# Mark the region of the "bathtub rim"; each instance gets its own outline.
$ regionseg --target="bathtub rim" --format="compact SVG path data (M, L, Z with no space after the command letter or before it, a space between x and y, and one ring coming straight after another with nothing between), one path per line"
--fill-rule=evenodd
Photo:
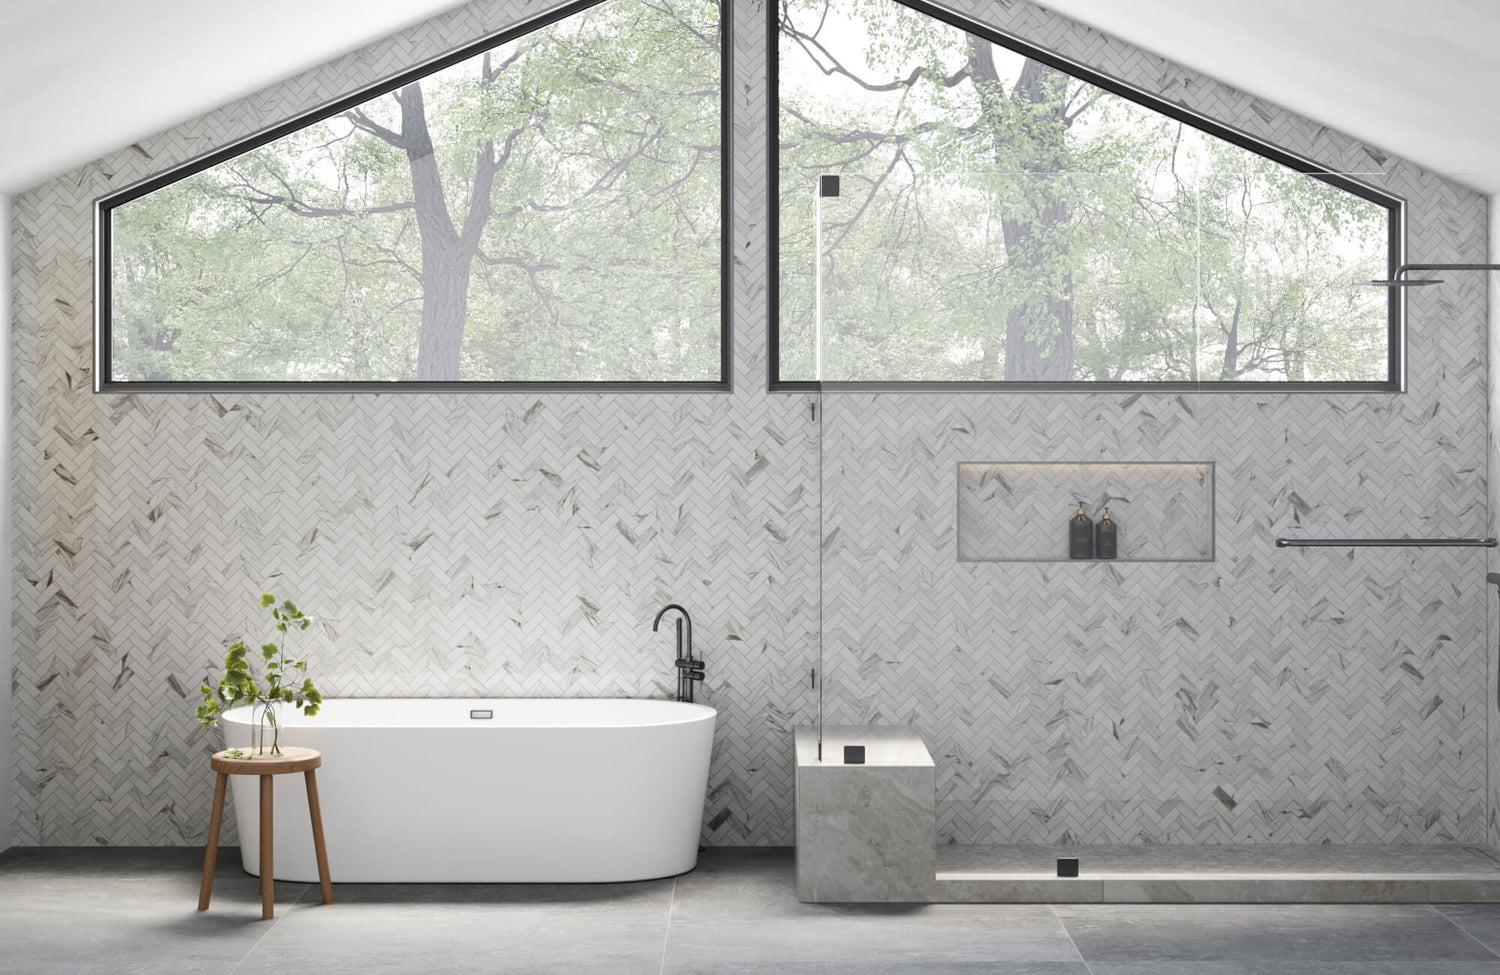
M343 701L378 702L393 704L443 702L458 705L473 705L473 710L494 704L496 712L505 702L595 702L629 706L634 702L656 705L670 705L672 711L683 710L683 715L665 720L583 724L560 721L534 724L507 723L498 716L490 719L471 719L464 723L432 723L390 724L361 719L357 721L327 719L323 711L312 717L305 716L291 705L284 703L278 706L279 725L283 730L316 728L325 729L398 731L453 730L575 731L622 730L674 727L702 722L717 722L718 709L698 702L683 702L665 698L591 697L359 697L340 696L324 698L323 706ZM260 705L238 705L219 714L220 723L249 728L254 724L253 713Z

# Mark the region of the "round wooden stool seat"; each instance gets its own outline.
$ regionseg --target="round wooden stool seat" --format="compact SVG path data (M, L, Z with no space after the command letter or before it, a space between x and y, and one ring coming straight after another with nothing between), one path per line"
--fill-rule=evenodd
M321 767L321 753L313 749L289 746L282 749L280 756L269 753L257 755L247 749L239 749L252 757L242 758L229 757L230 749L216 753L211 758L212 771L230 774L249 775L272 775L305 772Z
M211 755L211 766L217 777L206 846L198 909L206 910L209 906L229 775L252 775L259 777L259 829L260 879L263 919L274 918L273 804L274 775L302 773L304 777L323 904L332 904L333 898L315 772L322 764L322 754L315 749L287 746L278 754L255 754L246 749L228 749ZM247 752L247 758L230 757L229 751Z

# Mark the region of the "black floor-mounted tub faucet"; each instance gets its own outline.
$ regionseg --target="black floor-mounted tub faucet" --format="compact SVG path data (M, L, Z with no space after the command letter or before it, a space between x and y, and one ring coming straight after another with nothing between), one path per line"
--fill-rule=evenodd
M693 655L691 618L687 610L679 604L672 603L665 606L659 611L653 623L653 632L658 631L661 620L668 611L675 610L680 614L676 622L676 645L677 653L675 663L678 677L677 700L689 703L694 701L694 683L704 681L704 662L700 659L695 659Z

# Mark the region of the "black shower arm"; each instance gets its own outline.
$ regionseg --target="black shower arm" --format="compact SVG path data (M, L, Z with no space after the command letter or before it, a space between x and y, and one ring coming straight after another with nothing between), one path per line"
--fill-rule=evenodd
M1495 271L1500 270L1500 264L1467 264L1407 263L1399 266L1393 276L1393 280L1399 280L1409 271L1444 271L1449 270L1472 271Z

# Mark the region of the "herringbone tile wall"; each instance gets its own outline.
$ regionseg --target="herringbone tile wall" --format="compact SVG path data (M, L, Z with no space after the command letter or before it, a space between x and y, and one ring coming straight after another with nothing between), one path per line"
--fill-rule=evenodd
M264 587L298 595L317 615L315 673L331 695L658 695L669 691L669 648L648 621L668 597L689 605L709 665L708 700L722 711L703 836L711 844L791 841L790 726L815 714L807 677L817 646L820 469L824 487L829 719L910 720L926 733L941 763L941 840L1482 838L1486 743L1476 666L1483 668L1482 556L1467 552L1283 553L1269 544L1280 531L1471 533L1486 520L1484 290L1460 279L1415 299L1412 394L1402 397L1170 396L829 396L823 457L804 396L765 393L766 109L763 3L735 0L733 280L735 393L726 395L93 396L91 386L92 198L550 6L543 0L481 0L66 174L17 199L14 425L17 843L198 843L208 821L204 755L214 744L191 719L193 689L226 643L256 619L249 600ZM955 463L1011 459L1218 460L1219 561L1184 566L958 566L953 546ZM1341 137L1023 4L968 2L971 12L1346 169L1376 167L1412 202L1411 251L1427 259L1483 260L1485 200Z
M948 842L1477 842L1486 836L1485 556L1482 549L1279 550L1276 535L1474 535L1486 526L1486 287L1477 274L1411 296L1410 393L1404 396L1251 394L824 396L824 628L829 722L906 721L922 729L938 761L939 839ZM1004 460L1217 461L1217 561L1199 565L959 564L955 557L954 464ZM1338 134L1020 2L953 1L953 7L1345 171L1359 171L1410 202L1409 250L1415 260L1485 261L1487 200ZM1052 516L1060 539L1071 508L1061 497Z
M17 603L15 616L20 844L160 844L200 842L207 827L206 754L215 744L192 720L194 690L229 641L257 620L252 597L264 588L295 595L323 621L315 631L314 673L327 695L669 695L675 683L670 637L649 631L654 610L671 599L689 606L710 677L703 697L721 710L704 838L719 845L791 841L790 728L815 716L807 677L816 643L816 440L807 397L765 395L765 116L763 15L736 3L734 262L735 392L730 395L512 395L96 396L91 393L91 199L105 192L546 8L547 2L482 0L47 183L19 199L16 358Z

